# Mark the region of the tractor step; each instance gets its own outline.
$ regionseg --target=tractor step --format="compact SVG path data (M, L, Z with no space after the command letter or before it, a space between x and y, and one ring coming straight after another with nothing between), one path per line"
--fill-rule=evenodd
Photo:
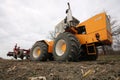
M94 43L92 44L86 44L87 52L88 55L95 55L96 53L96 48Z

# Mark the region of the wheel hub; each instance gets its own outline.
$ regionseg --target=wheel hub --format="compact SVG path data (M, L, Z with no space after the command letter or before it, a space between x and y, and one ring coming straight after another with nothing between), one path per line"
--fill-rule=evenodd
M59 56L61 56L65 53L66 49L66 44L65 40L59 40L56 45L56 54Z
M38 58L40 56L41 52L40 48L38 47L36 47L33 51L33 57Z

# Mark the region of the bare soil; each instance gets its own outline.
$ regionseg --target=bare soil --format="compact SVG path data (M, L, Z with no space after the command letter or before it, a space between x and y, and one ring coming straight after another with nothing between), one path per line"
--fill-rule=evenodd
M12 60L0 59L0 80L120 80L120 55L111 55L107 56L106 55L102 56L99 56L98 60L96 61L89 61L71 62L58 62L54 61L40 62L35 62L27 60ZM34 78L36 77L37 79ZM40 78L37 78L38 77ZM32 79L33 78L35 79Z

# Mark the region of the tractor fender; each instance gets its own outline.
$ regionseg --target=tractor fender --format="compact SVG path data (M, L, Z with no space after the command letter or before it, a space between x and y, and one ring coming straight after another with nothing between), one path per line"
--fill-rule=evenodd
M38 41L35 43L40 42L45 42L43 43L47 44L48 48L48 53L53 53L53 47L54 41L41 40L39 41Z

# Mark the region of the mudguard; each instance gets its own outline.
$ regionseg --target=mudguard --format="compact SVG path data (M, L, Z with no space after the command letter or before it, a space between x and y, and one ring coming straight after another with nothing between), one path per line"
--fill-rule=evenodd
M54 41L41 40L36 42L43 42L48 45L48 53L53 53L53 47Z

